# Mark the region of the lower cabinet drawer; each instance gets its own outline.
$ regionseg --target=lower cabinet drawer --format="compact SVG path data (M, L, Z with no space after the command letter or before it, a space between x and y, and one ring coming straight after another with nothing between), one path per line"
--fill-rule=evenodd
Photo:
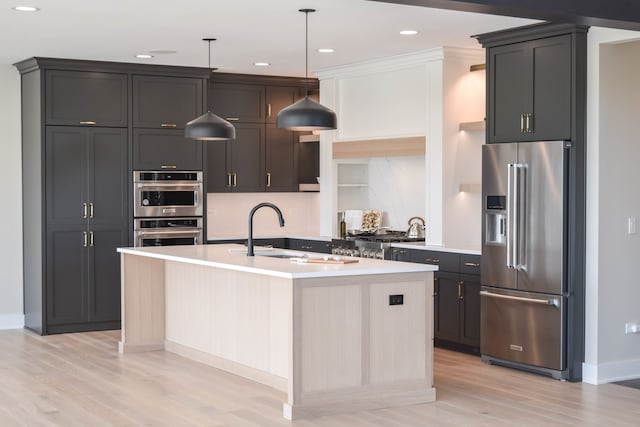
M411 252L411 262L436 265L438 266L440 271L459 272L459 267L460 255L455 253L433 251L415 250Z

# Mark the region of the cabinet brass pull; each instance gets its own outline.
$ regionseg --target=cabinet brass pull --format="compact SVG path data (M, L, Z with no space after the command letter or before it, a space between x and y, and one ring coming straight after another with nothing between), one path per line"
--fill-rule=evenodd
M85 230L83 233L83 247L85 247L85 249L88 245L88 234Z
M267 187L271 187L271 173L268 172L267 175Z
M225 119L228 121L239 121L239 118L237 117L226 117Z
M93 218L94 216L94 205L93 203L89 203L89 218Z
M176 128L177 126L176 124L172 123L162 123L161 126L163 128Z
M434 259L426 258L425 261L426 263L433 264L439 264L440 262L440 260L438 259Z
M165 170L168 169L177 169L177 166L175 165L161 165L161 169Z
M92 230L89 234L89 246L92 247L94 246L94 234Z
M304 249L312 249L312 246L301 245L301 248Z
M88 215L88 207L87 203L83 203L83 218L86 219Z
M80 121L79 124L82 125L95 125L98 123L95 121Z
M524 120L525 115L526 114L522 113L520 115L520 131L521 133L525 133L525 129Z
M533 117L532 113L527 113L526 116L526 129L527 133L533 133L534 131L532 127L532 117Z
M465 262L467 263L463 264L467 267L478 267L481 265L478 263Z
M272 108L270 103L267 104L268 117L271 117L272 112Z
M227 187L231 187L232 185L232 175L231 173L227 173Z
M462 288L464 285L464 281L459 281L458 284L458 299L463 301L464 297L463 293Z
M236 187L237 185L237 175L234 171L233 176L233 187Z

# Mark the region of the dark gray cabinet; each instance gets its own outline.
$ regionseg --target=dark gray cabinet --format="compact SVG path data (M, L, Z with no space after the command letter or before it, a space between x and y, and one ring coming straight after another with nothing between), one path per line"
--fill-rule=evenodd
M245 123L236 123L236 139L223 142L209 142L207 149L207 192L257 192L264 191L265 181L264 167L265 149L265 126L261 124Z
M266 86L266 101L267 107L266 122L268 123L275 124L278 112L284 108L294 103L300 96L301 88L293 86Z
M203 88L203 80L199 78L164 76L134 75L132 79L133 85L133 126L137 128L150 128L183 129L187 122L203 114L204 105Z
M392 260L397 261L407 262L411 262L411 251L407 249L397 248L392 248Z
M163 129L133 129L133 170L203 170L203 142L184 138L183 130Z
M257 84L229 83L214 83L209 84L209 109L214 113L232 123L265 123L265 85Z
M59 125L117 127L127 127L127 104L127 75L119 73L55 70L46 70L45 75L45 124L50 125Z
M279 192L285 192L298 191L298 148L300 144L295 140L296 136L292 131L277 128L274 124L268 124L266 128L266 154L265 159L266 181L266 191Z
M46 317L48 333L118 326L120 318L120 295L119 258L116 252L117 247L126 246L128 241L127 224L127 129L109 128L94 128L49 126L46 130L45 149L47 208L46 224L47 228L46 265Z
M434 273L434 332L435 344L439 346L479 354L480 338L480 256L436 251L409 250L409 258L413 262L438 265L440 270ZM394 258L397 251L401 260L406 260L407 255L394 248Z
M508 30L477 36L479 40L487 50L487 138L489 143L519 142L550 140L575 140L582 125L582 107L578 104L584 100L578 98L584 90L585 80L576 72L583 67L586 50L586 27L563 24L543 24L514 30Z
M329 254L331 253L332 246L331 242L313 240L301 239L293 239L289 238L287 249L306 251Z

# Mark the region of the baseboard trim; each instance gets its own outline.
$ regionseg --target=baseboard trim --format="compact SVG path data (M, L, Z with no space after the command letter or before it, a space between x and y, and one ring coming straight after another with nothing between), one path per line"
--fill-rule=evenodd
M640 378L640 359L631 359L633 360L628 360L604 363L595 365L583 363L583 382L596 385L632 379Z
M24 328L25 322L25 318L23 314L0 314L0 330L11 329L20 329Z

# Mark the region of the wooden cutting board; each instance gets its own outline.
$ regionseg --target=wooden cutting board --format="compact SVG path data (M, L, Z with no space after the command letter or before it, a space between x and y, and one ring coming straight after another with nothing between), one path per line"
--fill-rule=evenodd
M307 263L334 264L345 264L358 263L359 261L358 259L348 258L334 259L330 258L326 260L322 258L295 258L290 260L293 262L302 264Z

